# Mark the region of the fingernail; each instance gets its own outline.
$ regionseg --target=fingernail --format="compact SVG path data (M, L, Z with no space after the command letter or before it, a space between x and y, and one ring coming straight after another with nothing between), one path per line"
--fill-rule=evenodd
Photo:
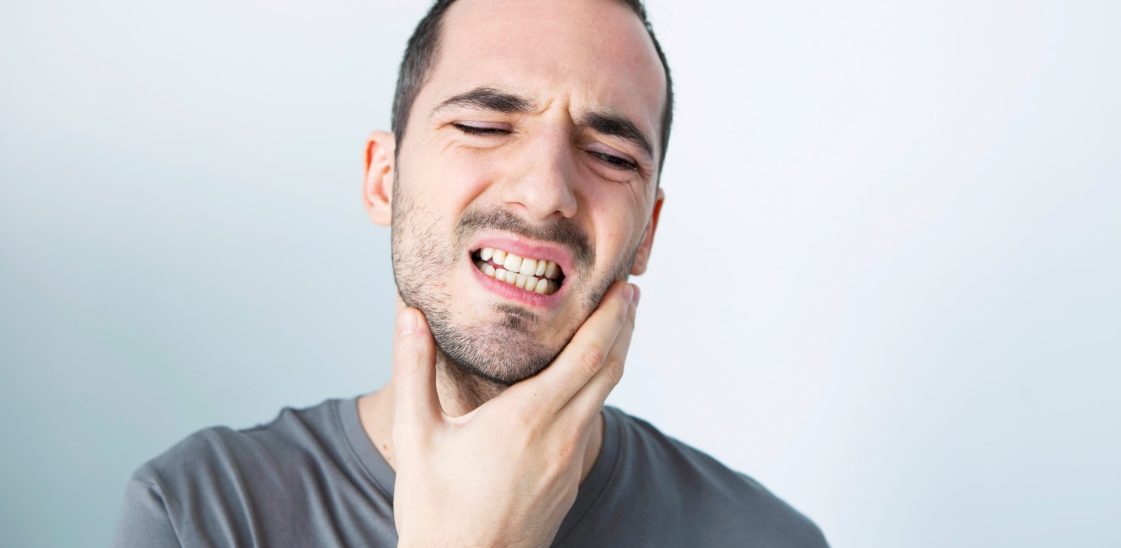
M397 319L397 329L399 335L407 335L415 333L419 331L417 318L413 311L407 308L399 311Z
M633 302L634 298L634 285L627 283L624 287L622 291L622 295L625 301L629 303Z
M633 285L634 291L633 302L636 307L638 305L641 297L641 291L638 285Z

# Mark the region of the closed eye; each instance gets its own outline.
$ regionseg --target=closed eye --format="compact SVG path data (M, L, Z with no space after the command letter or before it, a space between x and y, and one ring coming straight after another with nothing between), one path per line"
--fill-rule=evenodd
M470 125L461 123L452 123L453 126L464 133L471 135L505 135L510 133L510 131L506 129L497 127L481 126Z
M610 154L595 150L587 150L587 153L599 161L614 169L626 171L639 171L638 164L626 158ZM451 125L460 131L468 135L487 136L496 136L507 135L512 132L507 128L468 124L454 121Z
M597 159L613 168L623 170L634 171L638 171L638 165L631 161L621 157L597 151L588 151L589 154Z

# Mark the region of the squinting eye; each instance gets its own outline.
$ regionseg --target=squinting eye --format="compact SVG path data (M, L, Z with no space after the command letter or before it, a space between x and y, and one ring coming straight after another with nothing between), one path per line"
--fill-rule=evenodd
M609 165L614 168L632 171L637 171L638 167L635 163L620 157L596 151L588 151L592 156Z
M471 135L504 135L509 133L509 130L501 128L481 126L476 126L459 123L452 123L453 126L464 133Z

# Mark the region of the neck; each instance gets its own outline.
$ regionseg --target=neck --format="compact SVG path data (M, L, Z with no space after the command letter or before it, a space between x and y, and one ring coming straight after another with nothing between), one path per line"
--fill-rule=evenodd
M441 351L437 351L436 382L437 393L445 414L455 417L468 413L505 391L506 386L473 374L461 365L451 360Z
M436 389L439 401L444 414L450 417L458 417L470 412L502 393L508 387L472 374L457 364L450 363L441 352L437 352ZM379 390L359 398L359 417L367 436L392 469L397 470L393 440L395 381L392 377L389 382ZM591 434L583 459L581 481L586 478L601 450L603 438L603 421L601 413L591 424Z

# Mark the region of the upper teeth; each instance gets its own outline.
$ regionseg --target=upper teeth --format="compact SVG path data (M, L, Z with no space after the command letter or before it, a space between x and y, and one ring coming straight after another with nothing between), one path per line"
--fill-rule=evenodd
M542 259L524 258L515 254L500 249L490 248L483 248L480 252L481 261L477 263L478 268L486 274L496 279L523 289L541 294L550 294L556 291L559 285L557 281L560 274L560 270L555 262Z

